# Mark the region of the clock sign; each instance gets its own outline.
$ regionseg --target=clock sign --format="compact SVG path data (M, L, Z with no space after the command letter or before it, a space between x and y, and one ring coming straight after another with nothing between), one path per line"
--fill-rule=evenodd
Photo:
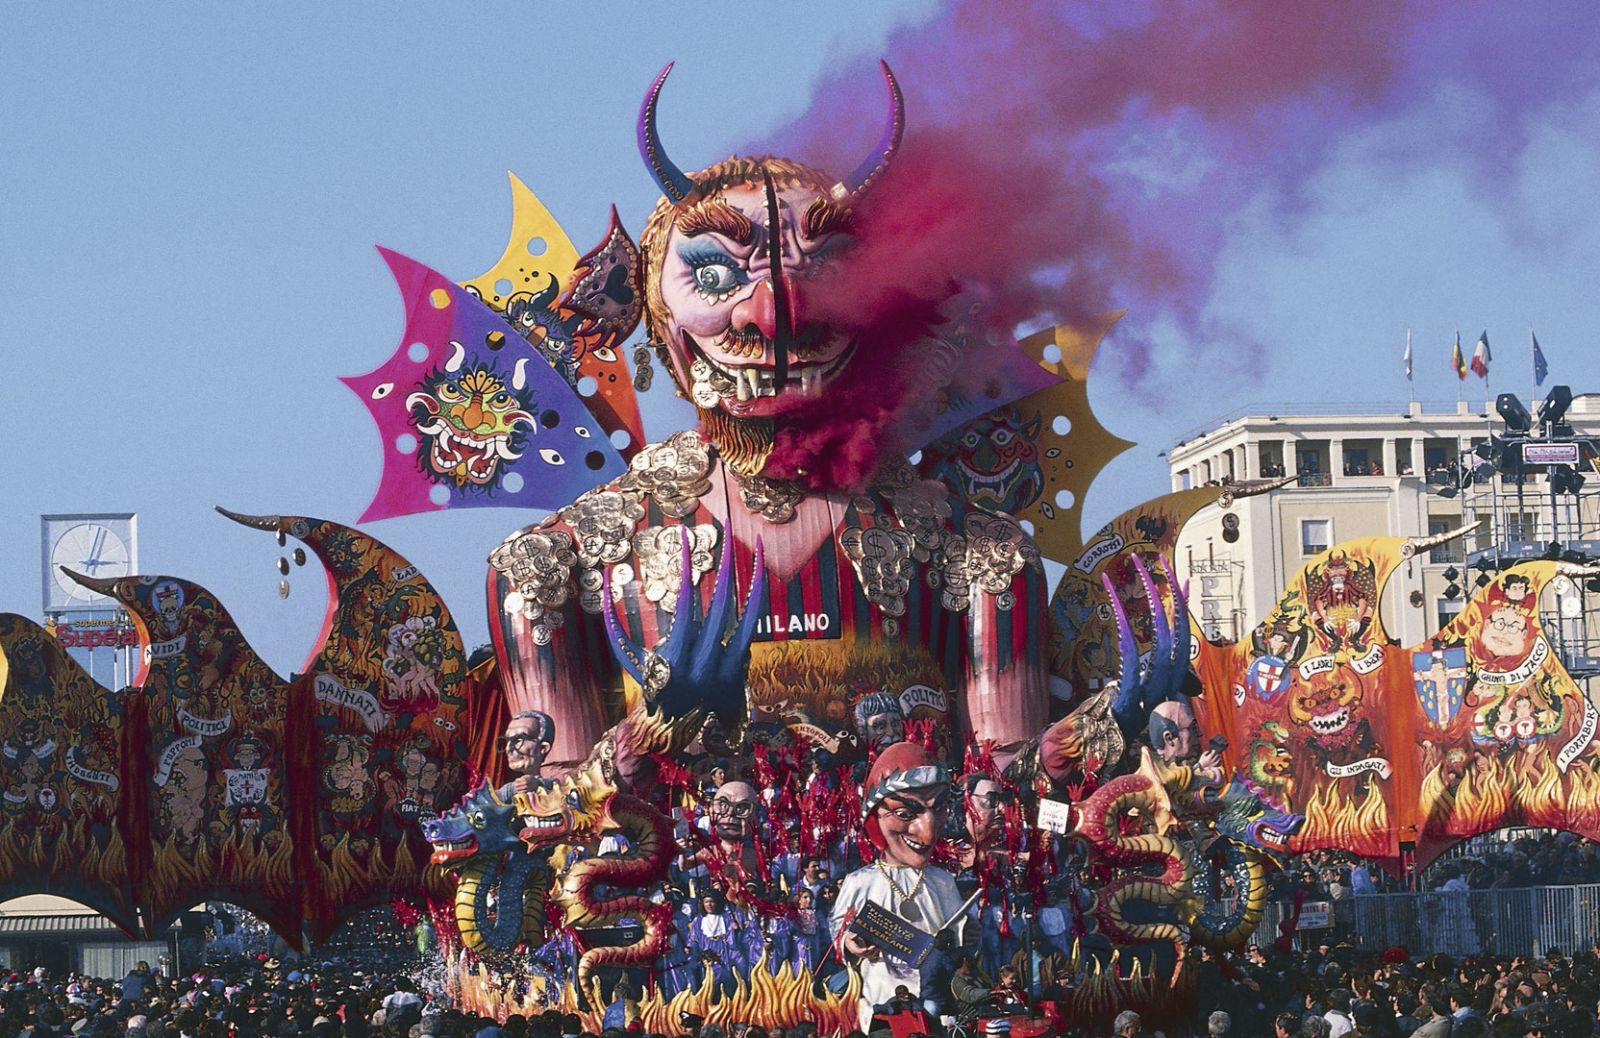
M84 575L106 579L116 579L130 575L134 570L133 516L128 515L45 516L46 580L46 611L111 609L118 608L112 600L77 583L63 571L63 567Z

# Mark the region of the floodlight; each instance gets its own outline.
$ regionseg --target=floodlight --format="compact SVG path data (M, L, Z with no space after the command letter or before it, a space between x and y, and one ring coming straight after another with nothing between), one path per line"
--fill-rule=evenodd
M1531 430L1532 420L1527 409L1514 393L1502 393L1497 396L1496 409L1510 432L1525 434Z
M1560 422L1565 415L1572 402L1572 391L1568 385L1553 386L1539 407L1538 420L1541 425L1554 424Z
M1553 494L1569 493L1576 496L1581 490L1586 481L1586 477L1571 466L1567 465L1553 466L1550 475L1551 487Z

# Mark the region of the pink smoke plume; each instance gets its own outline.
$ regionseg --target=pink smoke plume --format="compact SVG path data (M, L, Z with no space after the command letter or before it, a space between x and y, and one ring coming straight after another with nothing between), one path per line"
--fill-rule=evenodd
M883 327L943 299L952 283L983 289L1006 324L1073 318L1124 306L1133 311L1116 335L1121 377L1138 381L1152 363L1151 329L1166 324L1190 345L1184 366L1206 360L1245 370L1262 349L1208 315L1217 258L1248 205L1266 204L1287 229L1302 214L1308 181L1352 135L1398 117L1417 116L1408 138L1381 158L1414 166L1456 160L1485 175L1509 161L1528 116L1576 86L1592 86L1597 25L1581 4L1535 5L1512 12L1497 4L1354 0L1337 4L1249 0L1160 0L1114 5L1065 4L1050 0L954 0L934 21L893 33L884 51L907 95L907 141L894 169L861 206L866 231L835 306L855 306L854 323ZM868 62L845 65L817 87L809 112L750 149L794 156L837 172L853 167L882 118L883 95ZM1460 83L1483 120L1430 120L1424 116L1448 80ZM872 420L856 430L848 448L884 425ZM803 436L787 447L802 454Z

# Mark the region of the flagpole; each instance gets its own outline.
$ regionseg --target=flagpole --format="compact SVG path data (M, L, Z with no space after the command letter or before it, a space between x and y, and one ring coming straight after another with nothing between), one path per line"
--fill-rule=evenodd
M1412 346L1412 336L1411 329L1407 329L1405 359L1406 371L1410 401L1413 406L1416 402L1416 396L1413 371Z
M1466 371L1466 361L1461 349L1460 335L1457 329L1452 352L1452 369L1457 379L1458 401L1458 412L1464 401L1464 387Z
M1537 412L1537 397L1539 388L1537 374L1537 365L1536 338L1534 329L1530 324L1530 372L1532 380L1529 403L1530 412Z

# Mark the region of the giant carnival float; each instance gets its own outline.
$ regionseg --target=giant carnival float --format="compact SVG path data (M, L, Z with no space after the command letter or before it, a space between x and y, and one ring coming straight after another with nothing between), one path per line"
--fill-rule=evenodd
M1219 645L1200 636L1172 559L1179 532L1197 511L1276 489L1273 481L1200 487L1155 498L1084 538L1078 508L1095 473L1125 447L1088 408L1087 369L1116 314L1013 338L989 287L897 281L896 157L908 125L900 88L885 65L886 115L873 150L843 176L775 156L738 156L686 173L656 129L667 70L646 91L636 131L645 168L662 194L635 241L614 211L604 241L584 255L515 176L512 244L482 276L460 281L386 250L408 317L392 359L347 383L372 412L384 449L380 487L362 521L457 506L517 507L545 514L486 550L492 653L470 659L450 611L419 569L365 530L310 516L222 514L316 557L329 581L323 635L298 674L275 674L205 586L177 576L73 577L118 601L135 623L144 663L129 689L98 687L38 623L0 615L0 896L53 891L97 908L131 935L151 935L206 898L244 905L294 946L316 945L360 911L384 904L433 919L454 1000L484 1014L576 1012L595 1030L610 1010L666 1034L686 1019L851 1030L898 993L943 990L964 953L991 971L1008 941L1056 956L1057 1022L1103 1020L1125 1007L1175 1014L1193 992L1201 949L1237 949L1259 926L1271 870L1307 849L1343 848L1395 869L1500 825L1538 824L1600 838L1600 755L1595 711L1549 649L1534 603L1566 563L1535 561L1504 569L1425 645L1396 645L1378 607L1385 581L1408 557L1444 539L1373 538L1336 545L1309 560L1247 640ZM694 405L697 424L647 444L637 398L659 377ZM1065 568L1051 597L1043 560Z

